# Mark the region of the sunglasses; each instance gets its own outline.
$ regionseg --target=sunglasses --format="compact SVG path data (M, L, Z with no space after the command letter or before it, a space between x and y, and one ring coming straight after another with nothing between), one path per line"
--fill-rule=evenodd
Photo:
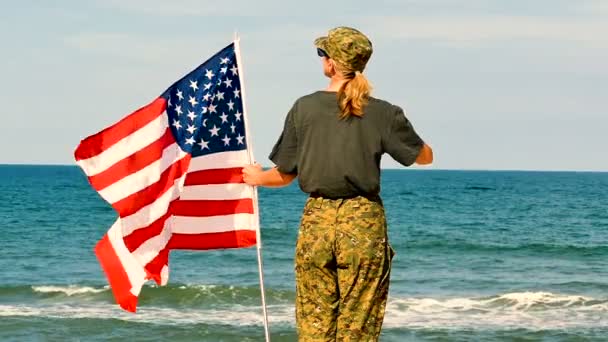
M323 57L330 58L330 57L323 49L317 48L317 53L319 57Z

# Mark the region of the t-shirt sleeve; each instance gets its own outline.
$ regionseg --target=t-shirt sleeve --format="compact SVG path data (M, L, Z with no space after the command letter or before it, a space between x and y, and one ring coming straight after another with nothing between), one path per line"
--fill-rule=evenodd
M398 162L405 166L409 166L413 164L418 156L424 144L423 140L418 135L410 122L406 117L403 110L399 107L395 106L395 110L392 116L390 127L386 130L386 134L383 138L383 150Z
M296 131L294 123L295 106L289 111L285 120L284 128L278 140L274 146L269 156L269 158L277 167L280 172L287 174L297 174L297 153L298 145Z

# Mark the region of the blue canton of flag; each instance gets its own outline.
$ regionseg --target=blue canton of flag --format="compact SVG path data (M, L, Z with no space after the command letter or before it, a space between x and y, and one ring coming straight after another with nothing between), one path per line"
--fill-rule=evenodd
M234 43L222 50L170 87L161 96L167 100L167 112L171 129L176 141L184 151L191 153L192 157L220 152L243 150L247 148L245 136L245 127L243 115L243 105L241 93L241 84L239 75Z

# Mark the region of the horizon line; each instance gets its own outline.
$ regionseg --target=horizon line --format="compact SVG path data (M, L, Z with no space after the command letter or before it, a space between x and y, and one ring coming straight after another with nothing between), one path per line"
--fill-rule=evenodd
M394 167L382 168L381 166L381 170L395 170L418 171L441 171L484 172L548 172L590 173L608 173L608 170L589 170L545 169L493 169L471 168L436 168L414 167L416 168L408 167ZM78 167L78 164L46 163L41 164L29 163L0 163L0 166L39 166L46 167L44 166ZM263 168L268 168L271 166L262 165Z

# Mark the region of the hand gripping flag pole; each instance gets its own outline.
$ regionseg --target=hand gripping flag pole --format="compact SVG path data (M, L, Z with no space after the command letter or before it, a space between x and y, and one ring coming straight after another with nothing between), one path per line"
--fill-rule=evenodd
M248 115L247 110L245 88L246 90L240 47L240 39L235 31L234 41L235 53L240 74L241 86L241 92L243 108L243 113L247 144L249 147L249 160L252 165L254 162L253 149L249 132ZM265 294L262 255L262 248L261 235L259 221L259 214L254 216L257 221L256 238L258 266L260 285L262 306L265 337L265 342L270 342L268 317ZM253 197L254 207L259 209L258 202L258 195L257 188L254 187L253 191L254 193Z

